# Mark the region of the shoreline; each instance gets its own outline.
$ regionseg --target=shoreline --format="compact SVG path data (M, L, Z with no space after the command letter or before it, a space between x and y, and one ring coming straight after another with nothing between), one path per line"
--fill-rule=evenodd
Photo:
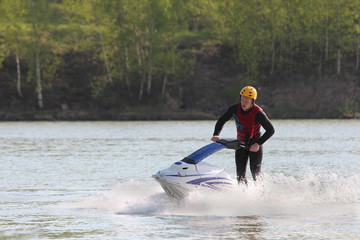
M0 122L9 121L168 121L175 120L173 121L190 120L217 120L219 116L215 116L214 114L191 110L192 111L130 111L104 110L35 110L31 111L0 111ZM356 115L353 117L331 118L312 118L308 116L303 118L271 118L272 120L291 119L343 119L360 119L360 116Z
M113 110L103 111L105 110L69 110L65 111L57 110L35 110L33 111L0 111L0 122L3 121L139 121L144 120L142 121L169 120L215 120L218 118L213 114L196 111L144 111L132 111L124 112Z

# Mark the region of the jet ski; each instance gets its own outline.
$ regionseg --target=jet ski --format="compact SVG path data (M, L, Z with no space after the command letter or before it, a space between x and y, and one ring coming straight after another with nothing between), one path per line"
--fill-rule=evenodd
M238 140L227 140L223 139L207 145L199 149L183 159L174 163L168 168L159 171L154 175L152 176L162 187L167 194L177 199L181 199L187 196L191 192L200 189L210 189L219 190L233 187L235 184L234 180L223 169L201 161L204 159L220 150L225 148L232 149L244 148L248 147Z

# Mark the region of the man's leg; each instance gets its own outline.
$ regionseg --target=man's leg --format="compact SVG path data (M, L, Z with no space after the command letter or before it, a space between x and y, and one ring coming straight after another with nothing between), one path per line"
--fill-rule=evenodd
M237 175L237 180L239 184L241 183L245 183L247 186L246 171L247 163L248 161L249 151L246 150L242 148L236 150L235 153L236 171Z
M254 181L256 181L258 176L259 175L261 171L261 167L263 154L263 148L261 145L258 152L250 152L250 168Z

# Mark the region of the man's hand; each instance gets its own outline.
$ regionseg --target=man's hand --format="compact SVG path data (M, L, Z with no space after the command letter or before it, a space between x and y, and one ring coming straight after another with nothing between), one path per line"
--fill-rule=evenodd
M215 142L221 139L220 138L218 135L217 135L215 135L210 139Z
M258 143L255 143L251 145L249 149L249 151L254 152L260 151L259 150L260 147Z

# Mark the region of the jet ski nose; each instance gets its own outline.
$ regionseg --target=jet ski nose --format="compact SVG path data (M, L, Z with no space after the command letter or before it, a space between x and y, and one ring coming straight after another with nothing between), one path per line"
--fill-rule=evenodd
M156 174L152 175L153 178L158 179L164 175L160 173L162 172L160 171L159 170Z

